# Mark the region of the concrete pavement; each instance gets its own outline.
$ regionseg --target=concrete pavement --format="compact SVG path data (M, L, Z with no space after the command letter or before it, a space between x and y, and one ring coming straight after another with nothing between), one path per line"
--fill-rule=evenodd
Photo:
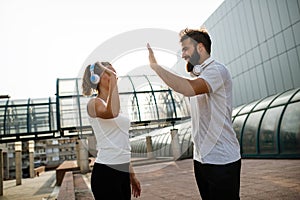
M55 200L59 188L55 186L56 181L56 177L55 170L52 171L44 172L39 175L39 177L22 179L22 185L20 185L16 186L16 181L14 180L3 181L4 187L3 186L4 196L0 196L0 200Z
M241 183L240 194L241 200L291 200L300 199L300 160L262 160L242 159L241 178ZM142 195L141 199L146 200L161 200L165 199L170 200L182 200L186 199L191 200L201 200L193 173L193 161L190 159L181 161L135 167L135 169L138 173L137 175L142 184Z
M242 200L251 200L255 199L262 200L289 200L300 199L300 160L290 160L280 159L276 160L270 159L243 159L241 173L241 190L240 195ZM155 163L153 161L149 164L143 160L143 165L139 165L133 166L142 185L142 196L138 199L145 200L197 200L201 199L195 181L193 171L193 163L192 159L177 161L170 161ZM16 187L15 180L4 181L4 196L0 196L0 200L53 200L56 198L59 188L55 186L55 171L50 171L41 174L33 179L22 179L22 185ZM84 175L88 181L90 178L90 173Z

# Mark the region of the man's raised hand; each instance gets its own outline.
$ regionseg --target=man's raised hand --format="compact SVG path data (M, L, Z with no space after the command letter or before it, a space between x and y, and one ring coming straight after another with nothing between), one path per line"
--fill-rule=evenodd
M152 49L153 48L151 48L149 43L147 43L147 47L149 52L149 57L150 67L153 69L157 66L157 62L155 56L154 57L154 53Z

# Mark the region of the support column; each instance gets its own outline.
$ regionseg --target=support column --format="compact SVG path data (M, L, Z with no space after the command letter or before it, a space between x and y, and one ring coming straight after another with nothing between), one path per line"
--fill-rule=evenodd
M22 149L22 142L15 142L15 167L16 181L16 185L21 185L22 183L22 151L21 153Z
M146 140L147 154L147 158L149 159L153 159L154 158L153 151L152 140L151 136L146 136Z
M3 152L2 150L3 160L3 167L4 173L2 174L4 174L3 178L4 180L8 180L9 178L9 159L8 154L7 152Z
M81 173L86 173L90 171L89 166L88 149L88 143L86 139L80 139L79 142L79 165Z
M29 170L30 178L34 178L35 177L34 168L34 142L35 141L31 140L27 143L29 143L28 147L29 145Z
M1 148L0 150L0 196L3 196L3 166L4 168L3 161L3 153Z
M79 149L80 151L79 143L79 139L77 139L76 144L76 155L77 165L80 166L80 160Z
M173 155L174 160L176 160L180 158L181 154L180 146L179 142L178 133L178 129L171 129L170 131L171 137L172 139L171 144Z

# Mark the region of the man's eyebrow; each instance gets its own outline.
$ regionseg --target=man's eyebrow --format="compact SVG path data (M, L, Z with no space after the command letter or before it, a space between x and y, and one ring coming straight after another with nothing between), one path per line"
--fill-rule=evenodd
M185 47L182 48L182 51L187 49L189 48L185 46Z

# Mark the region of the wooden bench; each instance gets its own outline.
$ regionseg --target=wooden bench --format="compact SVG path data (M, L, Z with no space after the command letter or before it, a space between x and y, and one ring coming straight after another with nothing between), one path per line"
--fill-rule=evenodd
M79 166L77 165L77 161L64 161L56 170L56 185L59 186L60 186L63 180L65 173L70 171L73 172L71 171L76 171L80 170Z
M59 191L57 198L57 200L75 200L75 192L74 185L73 172L69 171L70 172L65 172L65 174L61 185Z
M37 177L43 172L45 172L45 166L39 166L41 167L34 168L34 173L36 177L37 175Z
M76 200L94 200L94 198L92 192L85 181L82 174L75 174L77 173L73 174L74 183L75 193Z
M69 172L65 172L65 174L59 190L58 196L57 196L56 200L94 200L94 198L92 192L89 188L85 180L84 179L82 174L70 171Z

